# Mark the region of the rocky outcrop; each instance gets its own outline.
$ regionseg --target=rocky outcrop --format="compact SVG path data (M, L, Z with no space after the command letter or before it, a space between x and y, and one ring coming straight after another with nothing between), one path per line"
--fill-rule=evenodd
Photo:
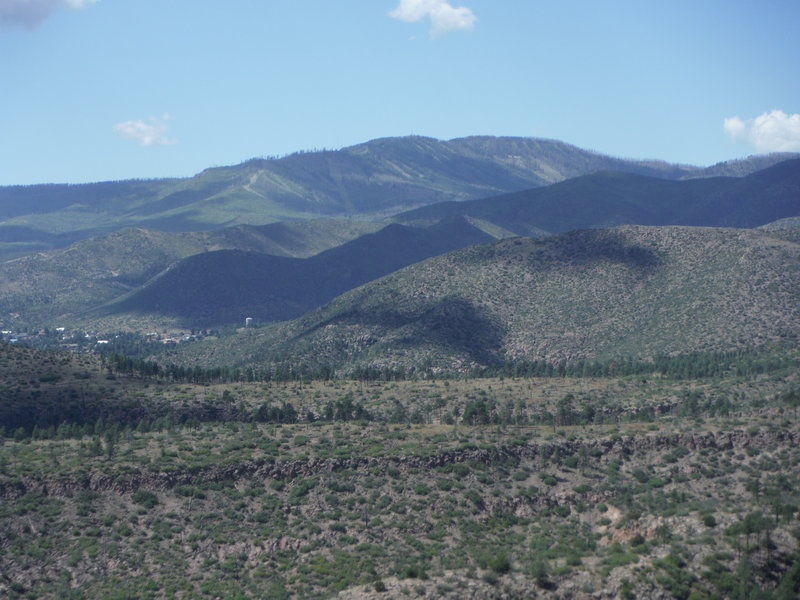
M375 468L430 469L456 463L479 462L487 464L501 463L513 459L536 459L542 454L568 456L599 449L604 457L624 457L638 454L665 451L681 446L693 451L708 448L722 451L743 449L748 446L762 448L776 445L797 446L799 437L795 431L768 431L753 433L736 430L728 432L711 432L699 434L663 434L624 436L595 440L556 441L537 444L504 445L491 448L464 448L447 450L427 456L316 458L276 461L261 459L165 472L142 471L137 473L112 474L96 470L61 476L29 476L0 480L0 498L12 498L31 493L60 497L69 496L81 490L108 491L119 493L130 493L139 489L166 490L181 486L252 478L259 479L289 480L341 471L372 472Z

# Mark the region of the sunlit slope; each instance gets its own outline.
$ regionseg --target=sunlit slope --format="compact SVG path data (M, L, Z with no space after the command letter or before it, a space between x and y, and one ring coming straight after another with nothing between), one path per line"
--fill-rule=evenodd
M580 230L541 240L517 238L464 249L416 264L343 295L327 305L287 324L247 332L215 343L199 344L172 359L188 364L229 364L266 366L279 364L322 365L345 371L358 366L441 369L451 371L524 360L570 361L583 358L652 357L659 354L755 347L770 343L795 343L800 332L800 245L751 230L705 228L625 226L608 230Z

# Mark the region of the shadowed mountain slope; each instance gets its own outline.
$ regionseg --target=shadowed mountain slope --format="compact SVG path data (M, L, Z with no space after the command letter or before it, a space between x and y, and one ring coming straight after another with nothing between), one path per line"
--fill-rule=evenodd
M291 319L326 302L345 291L418 261L458 248L494 239L464 219L459 218L446 221L427 229L392 225L306 259L287 258L252 252L228 250L198 254L180 262L140 289L92 313L92 318L112 317L118 322L133 319L163 318L186 327L207 327L230 323L242 323L247 316L262 322ZM113 322L106 318L103 323Z
M489 198L457 203L446 202L402 213L394 218L397 222L413 224L429 222L454 215L466 215L482 219L525 236L533 228L556 233L578 228L615 226L621 224L756 227L781 218L800 215L800 159L792 159L741 178L721 177L683 181L674 181L617 172L603 172L579 177L546 187Z
M659 354L740 348L797 339L800 334L800 246L753 230L628 226L607 230L583 230L541 240L517 238L457 251L419 263L344 294L327 305L296 320L212 342L199 344L172 358L186 364L214 364L264 366L290 365L325 366L344 372L356 367L397 368L433 368L449 372L519 360L567 361L584 358L652 357Z
M0 263L0 318L6 325L31 323L37 326L48 323L55 326L60 318L72 318L77 313L111 300L140 286L178 260L199 253L223 249L235 249L286 256L307 257L379 228L379 224L341 220L317 219L273 224L262 226L238 226L202 232L167 233L139 228L131 228L75 243L65 248L26 256Z

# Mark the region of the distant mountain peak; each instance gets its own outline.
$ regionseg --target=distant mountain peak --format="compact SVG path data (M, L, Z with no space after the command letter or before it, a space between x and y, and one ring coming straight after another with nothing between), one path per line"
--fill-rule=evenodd
M261 225L282 220L327 217L381 219L406 210L443 201L466 201L538 187L602 170L618 171L671 179L726 173L649 160L622 160L553 139L479 135L442 140L418 135L380 138L338 150L300 152L279 158L254 158L233 166L215 166L186 179L136 180L73 185L0 186L0 255L65 246L74 241L133 225L165 231L198 231L239 224ZM736 162L736 174L747 174L757 165L768 166L775 163L776 156Z

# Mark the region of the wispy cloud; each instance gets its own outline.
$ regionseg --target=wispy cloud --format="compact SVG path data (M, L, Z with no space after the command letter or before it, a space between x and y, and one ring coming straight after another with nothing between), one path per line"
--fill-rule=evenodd
M166 134L168 127L167 123L171 117L167 112L161 118L152 117L146 120L128 120L114 125L114 130L124 137L134 140L141 146L159 146L172 145L177 143L176 139L167 137Z
M477 20L471 9L464 7L454 7L446 0L400 0L399 5L389 13L390 17L408 22L416 22L428 18L431 23L430 34L435 37L451 31L471 29Z
M0 0L0 25L20 25L29 29L33 29L43 21L55 10L59 9L80 10L100 0Z
M800 114L788 114L780 110L772 110L752 119L744 120L737 116L725 119L723 126L725 130L733 140L744 142L754 146L759 152L773 152L800 151Z

